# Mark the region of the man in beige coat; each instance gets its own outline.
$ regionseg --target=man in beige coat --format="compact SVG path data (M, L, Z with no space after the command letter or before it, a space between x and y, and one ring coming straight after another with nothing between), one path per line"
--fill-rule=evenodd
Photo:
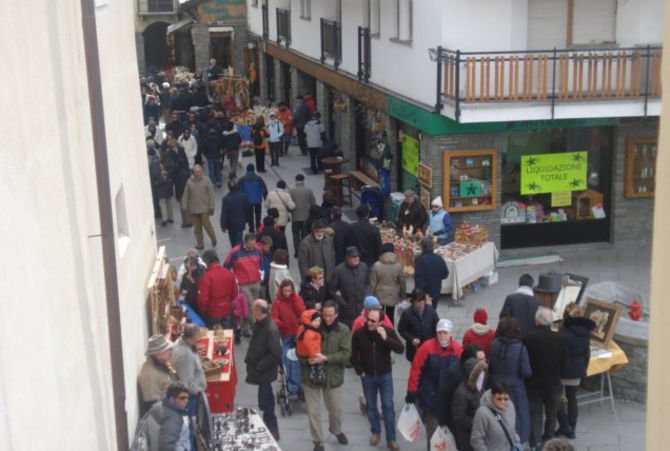
M156 402L161 400L164 396L170 384L177 380L176 374L170 364L173 354L172 350L173 346L163 335L154 335L149 338L146 353L147 358L142 367L139 376L139 384L142 401L142 414L147 411Z
M217 243L216 236L209 217L214 214L214 188L212 183L208 177L203 174L203 168L199 165L195 165L193 169L193 176L187 181L181 201L182 209L191 215L194 227L194 232L197 242L196 249L200 250L204 249L202 229L204 227L211 240L213 248Z

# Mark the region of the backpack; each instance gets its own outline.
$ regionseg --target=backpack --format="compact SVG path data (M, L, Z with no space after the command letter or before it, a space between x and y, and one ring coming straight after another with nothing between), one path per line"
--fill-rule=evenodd
M160 405L151 409L139 420L137 425L134 438L129 451L153 451L158 449L158 437L160 429L160 425L155 415L159 413L158 410L163 409Z
M254 128L253 133L253 144L257 146L258 146L262 145L263 141L263 130Z

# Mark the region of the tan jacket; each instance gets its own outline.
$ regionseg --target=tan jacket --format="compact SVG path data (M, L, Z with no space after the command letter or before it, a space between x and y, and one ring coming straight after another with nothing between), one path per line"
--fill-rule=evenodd
M278 224L283 227L287 225L289 217L289 212L295 209L296 205L293 200L290 194L283 189L277 188L274 190L269 192L264 204L266 211L271 208L275 208L278 210L279 214Z
M200 179L193 177L188 178L181 201L181 205L182 209L191 214L205 214L214 209L214 188L208 176L202 175Z
M169 385L177 380L176 375L174 372L156 363L151 357L148 356L141 369L139 377L139 385L143 402L153 402L161 400L165 394Z

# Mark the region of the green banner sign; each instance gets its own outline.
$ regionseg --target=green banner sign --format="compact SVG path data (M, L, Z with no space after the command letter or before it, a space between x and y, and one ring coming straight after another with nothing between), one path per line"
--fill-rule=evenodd
M522 195L585 190L587 174L587 152L574 152L528 155L521 157L521 184L520 191Z
M481 181L477 180L473 180L471 181L464 181L460 182L460 197L480 197L482 194L482 185Z
M418 174L419 152L419 142L417 139L403 133L401 149L402 147L402 168L406 171L416 176Z

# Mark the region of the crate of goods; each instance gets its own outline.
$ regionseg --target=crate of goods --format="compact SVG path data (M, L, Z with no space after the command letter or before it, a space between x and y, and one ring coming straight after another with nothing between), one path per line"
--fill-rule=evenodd
M455 233L455 241L458 243L480 246L488 242L488 231L483 226L477 225L471 226L464 221L457 229Z
M382 243L393 243L395 239L397 234L395 229L390 227L385 227L381 226L380 231L381 239Z

